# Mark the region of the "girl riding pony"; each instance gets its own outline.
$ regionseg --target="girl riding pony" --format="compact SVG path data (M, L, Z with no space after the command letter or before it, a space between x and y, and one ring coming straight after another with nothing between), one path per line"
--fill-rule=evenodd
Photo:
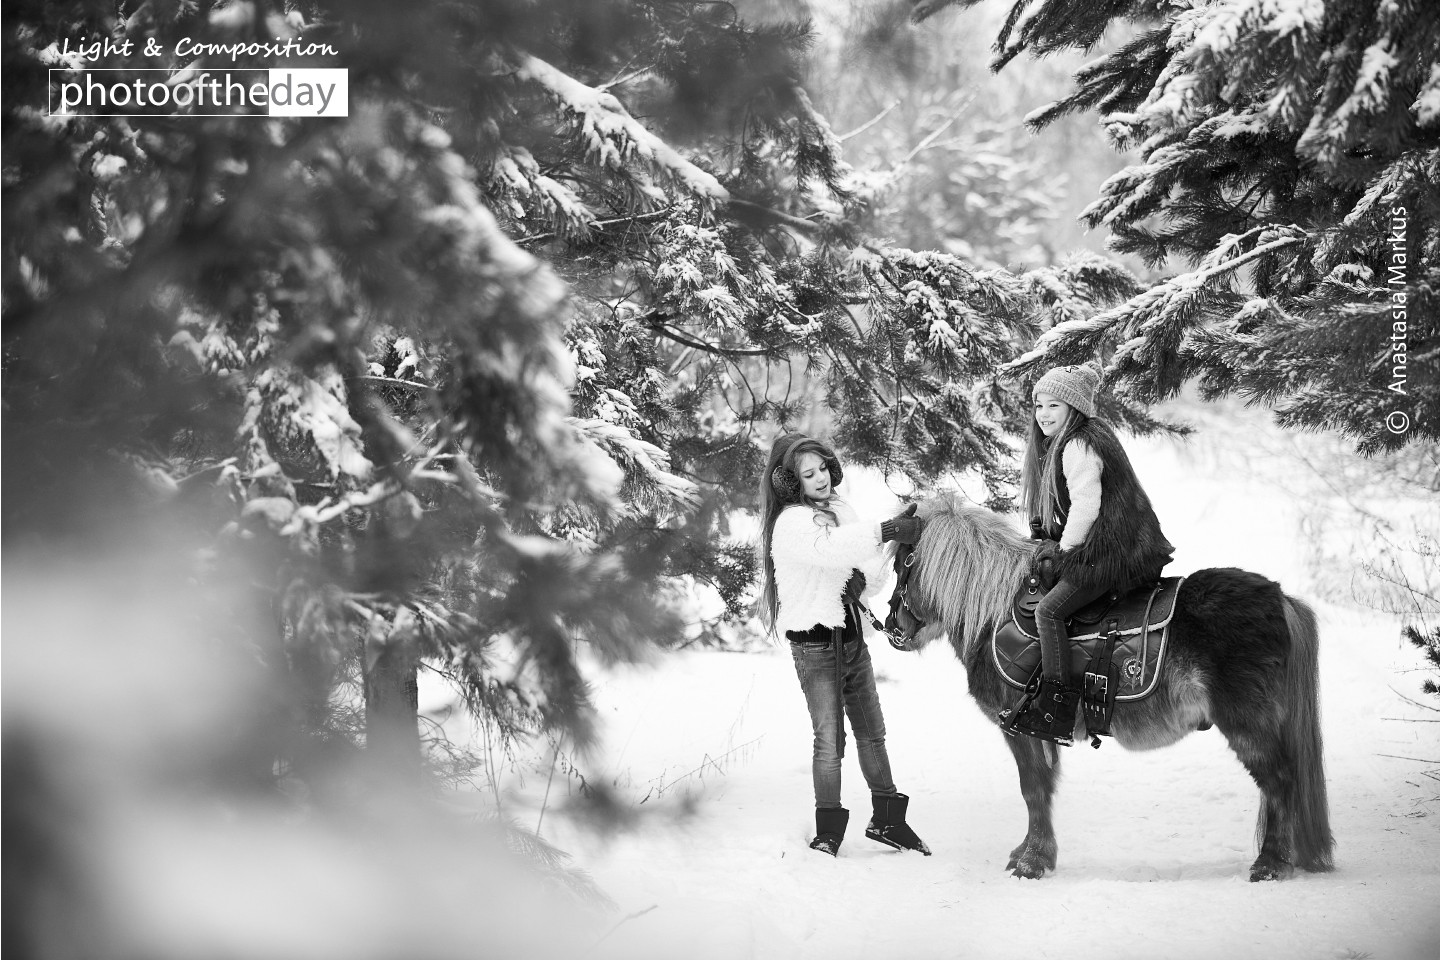
M1035 610L1042 660L1039 693L1028 709L1002 712L1002 728L1069 746L1073 736L1080 691L1069 676L1070 658L1065 622L1069 616L1110 589L1125 591L1156 580L1174 551L1162 532L1157 516L1111 426L1094 416L1099 373L1089 365L1057 367L1046 373L1034 386L1034 416L1022 471L1022 501L1042 542L1035 552L1034 566L1052 561L1057 579Z

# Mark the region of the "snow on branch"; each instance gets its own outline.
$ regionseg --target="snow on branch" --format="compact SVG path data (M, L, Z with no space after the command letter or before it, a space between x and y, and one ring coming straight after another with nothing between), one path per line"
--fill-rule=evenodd
M530 151L520 146L506 145L494 161L491 173L492 182L506 199L509 213L518 219L539 214L551 220L558 235L585 239L596 222L595 214L569 187L543 174Z
M1416 98L1411 108L1419 125L1423 127L1428 127L1440 121L1440 63L1432 65L1428 78Z
M1259 232L1255 230L1241 238L1227 237L1219 249L1229 254L1228 258L1215 260L1202 269L1178 276L1144 291L1121 304L1090 318L1060 323L1038 338L1030 351L1000 368L1001 375L1013 377L1023 375L1043 364L1074 357L1078 353L1092 350L1110 330L1139 329L1142 335L1158 330L1165 320L1190 305L1208 282L1257 258L1303 242L1307 236L1299 227L1283 228L1267 228L1259 234L1260 244L1247 252L1238 253L1240 241ZM1128 345L1132 353L1136 346L1132 340Z
M310 528L319 527L351 511L372 506L400 493L403 488L392 479L387 478L373 484L366 489L354 491L334 499L328 498L317 504L295 507L288 521L278 532L285 537L293 536Z
M668 453L657 446L636 437L625 427L599 419L569 417L568 421L585 440L596 449L595 456L609 458L612 471L617 463L627 474L639 477L674 507L691 508L699 502L698 489L692 481L669 472L670 461Z
M637 157L663 172L697 196L715 205L728 202L729 194L715 177L696 166L631 116L618 99L610 93L585 85L537 57L527 55L521 57L515 76L540 86L567 112L575 119L586 142L587 155L594 156L602 166L618 170L632 157Z
M1343 221L1345 227L1354 227L1376 217L1380 212L1381 205L1389 203L1409 180L1423 178L1428 179L1436 173L1437 157L1433 151L1413 150L1403 153L1372 179L1361 198Z

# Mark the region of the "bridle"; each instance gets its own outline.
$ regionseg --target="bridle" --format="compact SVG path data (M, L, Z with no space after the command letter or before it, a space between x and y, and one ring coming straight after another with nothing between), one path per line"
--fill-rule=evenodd
M891 645L897 650L908 651L919 649L915 639L926 624L925 620L916 613L909 599L910 581L916 560L915 545L902 543L897 549L894 561L896 576L896 585L890 600L889 613L883 625L874 621L874 626L884 634Z

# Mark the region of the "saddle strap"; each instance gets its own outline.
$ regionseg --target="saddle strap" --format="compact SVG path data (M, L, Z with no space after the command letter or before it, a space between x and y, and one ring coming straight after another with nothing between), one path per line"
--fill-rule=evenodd
M1097 654L1091 661L1083 677L1082 694L1082 704L1087 729L1092 735L1092 746L1099 748L1098 736L1108 736L1118 690L1118 674L1113 661L1113 653L1120 639L1118 635L1118 621L1111 619L1108 624L1109 630L1098 646Z

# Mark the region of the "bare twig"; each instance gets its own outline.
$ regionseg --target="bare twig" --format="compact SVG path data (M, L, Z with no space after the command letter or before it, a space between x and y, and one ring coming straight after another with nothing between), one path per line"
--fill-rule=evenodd
M490 719L488 711L481 709L479 713L484 739L484 759L487 776L492 792L497 817L502 814L502 803L498 788L499 771L495 762L490 729Z
M734 209L742 210L757 214L778 224L786 226L806 234L814 234L821 229L820 225L810 220L800 218L753 202L731 197L728 202L728 206Z
M658 904L653 904L648 907L630 914L623 918L614 925L592 945L591 950L596 948L625 923L644 915L658 908Z
M437 389L434 385L413 381L395 378L376 375L363 375L354 379L367 381L387 383L404 386L427 391L433 391Z
M703 773L708 768L713 768L717 774L724 776L725 772L719 764L728 760L733 754L742 753L764 739L763 735L738 745L713 758L705 754L699 766L673 779L667 785L663 780L663 775L656 779L660 782L639 802L644 803L652 796L658 797L682 782L698 775L703 779Z
M938 127L923 139L913 148L894 166L899 167L908 162L921 152L934 144L941 134L960 118L960 112L957 113ZM967 100L966 104L962 105L961 110L971 101Z
M616 74L614 78L604 83L596 85L595 89L608 92L610 88L627 82L650 71L654 67L646 66L633 70L629 70L639 58L633 56Z
M772 351L764 349L745 349L727 348L709 344L687 337L660 322L654 322L649 326L653 331L684 345L703 352L725 356L765 356Z
M539 837L545 813L548 806L548 799L550 792L561 744L564 738L562 734L556 741L552 755L552 761L540 812L534 834Z
M609 219L591 221L588 225L588 229L604 229L612 226L642 223L663 219L670 214L674 208L673 204L660 209L644 213ZM555 238L557 234L553 231L528 235L514 239L515 244L527 244Z
M1440 712L1440 707L1436 707L1413 699L1401 693L1393 687L1389 687L1392 692L1407 702L1431 711Z
M842 135L837 135L836 140L843 142L863 132L878 123L894 109L902 100L896 99L883 109L875 116L858 127Z

